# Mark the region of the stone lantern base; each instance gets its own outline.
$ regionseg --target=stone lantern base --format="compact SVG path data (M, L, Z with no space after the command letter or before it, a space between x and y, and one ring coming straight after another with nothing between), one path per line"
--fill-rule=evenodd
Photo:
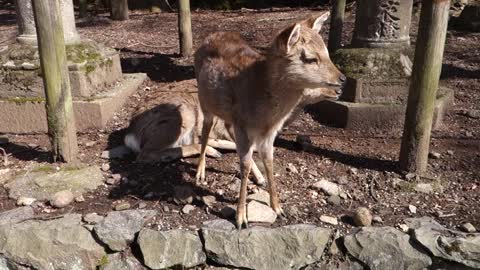
M70 82L78 131L94 128L103 128L108 120L112 117L115 111L122 106L126 98L133 93L146 78L146 74L136 74L122 75L119 55L115 50L102 46L90 41L83 41L77 45L66 45ZM37 47L17 43L0 48L0 116L0 133L41 133L47 131L45 107L45 97Z
M331 58L339 68L347 77L347 82L343 93L339 101L325 101L317 104L313 108L320 121L327 124L343 128L361 130L393 131L402 129L405 117L406 103L408 96L413 54L412 50L408 49L356 48L339 49ZM453 90L440 87L435 105L434 129L440 126L444 115L449 106L453 101Z

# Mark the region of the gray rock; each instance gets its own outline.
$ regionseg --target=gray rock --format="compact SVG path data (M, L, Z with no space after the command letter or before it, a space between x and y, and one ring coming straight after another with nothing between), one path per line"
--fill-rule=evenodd
M423 269L429 266L432 262L431 258L415 249L409 242L410 238L408 234L403 233L391 227L363 227L355 233L345 236L344 240L344 244L349 254L350 254L368 266L372 270L394 270L403 269L410 270Z
M247 206L247 218L249 222L270 223L268 224L274 223L277 217L277 215L273 209L265 204L261 203L257 201L253 200L254 201L249 202Z
M57 208L62 208L68 205L73 202L74 198L74 197L73 193L69 190L65 190L57 192L53 195L50 201L50 205Z
M101 158L106 159L122 159L124 158L131 153L131 150L125 146L123 145L116 147L102 152L101 157Z
M53 171L53 172L43 168L39 168L19 174L17 177L4 186L8 190L10 198L17 199L20 197L26 197L35 198L38 200L48 200L56 193L63 190L70 190L73 194L76 197L86 192L95 190L99 185L103 184L103 177L99 168L94 166L76 169L62 169L59 171Z
M111 212L99 223L95 225L94 230L99 239L111 249L115 251L121 251L126 248L129 244L133 242L136 233L140 231L143 226L146 219L150 218L156 215L156 211L152 210L126 210L124 211L119 211Z
M144 229L140 231L138 238L138 243L143 256L145 265L153 269L159 269L170 268L176 266L181 266L183 269L192 267L206 263L206 258L200 238L197 232L177 230L165 231L156 231L149 229Z
M313 184L312 187L317 189L320 190L328 195L335 195L340 196L338 195L342 192L341 191L340 187L336 184L332 182L323 179Z
M104 217L94 212L90 213L89 213L83 216L83 221L89 224L96 224L101 222L102 220L103 222Z
M444 260L456 262L472 268L480 268L480 234L470 234L447 229L432 219L425 217L418 219L407 219L406 222L413 231L412 237L432 254L436 257Z
M147 269L134 257L129 255L125 255L121 253L115 253L113 254L109 254L106 258L106 263L105 263L99 267L99 270L142 270Z
M37 221L31 220L20 223L0 226L0 252L7 261L9 265L20 265L25 268L12 268L15 269L25 269L29 267L36 269L54 270L55 269L95 269L96 265L105 254L104 250L94 239L90 232L82 226L81 219L81 215L74 214L72 215L67 215L59 219L47 221Z
M269 206L270 206L270 196L268 192L262 189L258 189L260 190L256 193L251 194L247 196L247 202L250 201L254 200L265 204Z
M259 227L253 227L248 229L236 230L233 224L225 220L214 220L203 223L202 231L207 257L217 263L240 268L260 269L299 269L320 260L332 232L330 229L322 228L311 225L294 225L270 229Z
M461 230L468 233L472 233L476 232L476 228L472 225L474 224L469 223L465 223L460 226L460 228Z
M328 215L323 215L321 216L320 217L320 221L321 221L328 224L334 225L338 225L338 221L336 217L326 216Z
M2 226L8 224L13 224L21 222L34 217L34 212L32 208L28 206L24 206L26 207L22 207L16 208L6 211L0 213L0 226Z

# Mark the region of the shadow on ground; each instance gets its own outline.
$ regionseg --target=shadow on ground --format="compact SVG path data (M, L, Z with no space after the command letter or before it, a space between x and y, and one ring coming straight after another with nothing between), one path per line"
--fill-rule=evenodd
M127 48L120 50L127 55L121 59L121 65L124 73L137 73L139 72L146 73L151 80L158 82L172 82L191 79L195 77L193 65L187 64L178 64L178 60L182 59L176 54L163 54L131 50Z

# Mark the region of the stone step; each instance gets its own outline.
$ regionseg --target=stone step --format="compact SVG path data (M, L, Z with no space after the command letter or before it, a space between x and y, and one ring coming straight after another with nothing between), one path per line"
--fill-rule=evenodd
M397 131L403 129L403 123L405 119L406 104L374 103L358 103L342 101L323 101L312 106L312 111L315 119L324 124L341 128L363 131ZM435 107L433 123L432 129L438 129L441 125L448 108L453 104L454 98L453 90L444 88L439 89L440 94L435 102Z
M122 107L128 97L134 93L147 77L146 73L137 73L133 74L124 74L123 79L110 90L98 94L90 98L78 100L74 100L73 104L77 131L84 131L90 129L99 129L104 128L108 120L111 119L116 111ZM0 129L0 133L14 133L19 134L42 133L46 133L48 130L46 117L45 102L44 98L21 98L17 99L11 98L0 100Z

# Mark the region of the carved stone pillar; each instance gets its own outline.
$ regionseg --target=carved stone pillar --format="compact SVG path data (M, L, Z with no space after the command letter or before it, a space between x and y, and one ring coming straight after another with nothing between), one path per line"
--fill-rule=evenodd
M409 34L413 1L389 0L357 0L355 28L352 44L355 47L371 48L396 47L407 47L411 44Z
M37 41L34 17L33 12L31 0L16 0L16 9L18 17L17 22L19 31L19 35L17 37L17 41L22 44L31 45L36 45ZM72 0L60 0L60 6L62 14L64 33L65 43L68 45L79 43L81 39L76 29L75 22L73 4Z
M410 39L409 35L413 1L403 0L357 0L357 7L354 34L351 45L337 50L332 56L332 60L347 77L347 82L343 91L340 101L327 101L316 107L319 120L324 123L340 127L370 132L401 131L403 124L412 68L413 50L410 46ZM439 89L436 106L436 112L433 125L434 129L440 125L445 109L453 100L453 92L447 89Z

